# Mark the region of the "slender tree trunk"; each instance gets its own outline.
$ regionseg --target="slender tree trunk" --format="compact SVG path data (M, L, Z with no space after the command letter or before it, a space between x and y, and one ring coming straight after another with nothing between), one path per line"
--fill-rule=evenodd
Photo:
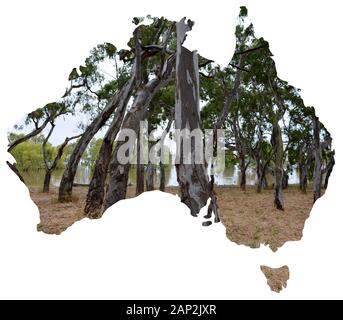
M146 176L146 187L147 191L153 191L154 189L154 181L155 169L153 163L149 160L147 165ZM150 155L151 148L156 144L154 143L149 143L149 153Z
M240 159L240 187L242 190L246 190L246 173L247 167L245 163L245 157L243 154L242 157Z
M261 193L262 189L262 167L260 159L260 157L257 157L256 162L256 166L257 182L257 193Z
M50 182L51 178L51 172L52 174L51 170L46 170L44 180L43 189L43 193L49 193Z
M71 140L76 139L82 136L82 134L77 135L72 137L67 137L63 143L58 147L57 154L51 166L49 166L47 159L46 149L46 145L50 137L53 130L54 130L54 126L53 124L49 133L44 141L42 146L43 150L43 156L45 167L45 175L43 187L43 192L49 193L49 188L52 172L54 171L62 157L64 150L66 146Z
M88 145L91 140L95 135L103 126L113 113L119 103L122 96L122 92L126 91L131 85L131 83L129 80L114 96L108 103L101 113L95 118L87 128L84 133L81 139L79 139L71 155L67 164L60 183L58 200L61 202L67 202L72 200L72 193L73 183L78 166L81 158Z
M288 183L289 179L289 176L287 170L284 170L283 172L282 187L283 189L287 189L288 187L289 181Z
M55 165L54 163L50 168L49 165L47 157L46 145L53 131L54 131L55 125L52 121L51 123L51 127L48 133L48 134L44 140L42 146L43 159L45 168L45 176L43 186L43 193L48 193L49 191L50 181L51 177L51 173L54 168L54 165L56 166L57 165L57 161L55 158ZM56 157L56 159L59 155L59 151ZM63 148L64 148L63 146L62 150L63 152Z
M161 161L159 165L160 169L160 181L159 190L164 192L165 190L166 179L165 176L165 166L162 161Z
M153 191L154 189L154 166L149 160L148 166L147 164L146 179L146 187L147 191Z
M275 192L274 203L277 209L284 210L284 203L282 186L283 174L283 147L282 134L281 129L277 121L274 121L271 139L271 143L273 148L275 161Z
M177 25L177 44L176 77L175 122L175 128L180 130L187 129L191 132L194 130L200 130L199 97L199 77L197 53L190 51L182 46L187 31L191 30L191 24L185 24L185 19L182 19ZM219 216L217 210L216 197L211 189L205 163L196 163L195 158L196 154L202 150L195 150L195 141L190 138L181 137L178 150L176 169L177 173L177 179L180 187L181 201L189 207L192 215L196 217L201 208L205 206L209 198L211 198L211 203L209 209L214 212L215 222L219 222ZM190 163L184 160L184 152L186 156L190 156ZM190 142L190 150L184 146ZM203 145L203 141L197 145ZM190 139L190 141L185 140Z
M268 181L266 177L265 171L263 171L261 181L262 179L262 188L266 189L267 187L268 189Z
M144 167L143 160L141 157L141 133L139 129L137 136L137 158L136 177L136 196L144 192Z
M334 154L333 156L332 154L332 158L331 158L329 163L328 166L325 178L324 184L324 188L327 189L328 184L330 176L332 172L333 168L335 164Z
M132 77L129 81L125 89L121 93L119 100L120 100L116 110L111 124L103 140L95 166L91 181L90 182L84 211L90 219L99 218L101 215L101 209L103 202L105 191L105 185L108 169L112 154L114 141L120 129L128 102L133 89L134 80Z
M315 162L313 178L313 202L314 202L321 197L321 193L322 175L321 176L322 159L320 141L320 123L318 118L314 114L313 117L313 124L314 146L314 154Z
M300 163L298 163L299 183L299 188L302 192L303 187L302 178L301 178L303 173L302 164Z
M308 171L306 163L301 165L300 176L300 187L302 192L305 193L307 192L308 178Z

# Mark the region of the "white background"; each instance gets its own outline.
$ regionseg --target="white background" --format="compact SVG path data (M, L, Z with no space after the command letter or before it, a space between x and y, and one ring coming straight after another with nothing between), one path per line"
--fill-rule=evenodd
M2 1L0 5L0 28L1 32L0 69L1 106L0 129L0 193L1 197L0 222L0 298L243 298L342 298L343 275L342 250L343 241L342 182L342 77L342 1L171 1L44 1L32 0L28 1ZM36 232L39 214L26 189L3 163L12 157L6 153L6 130L23 118L23 114L57 99L64 93L67 76L72 68L81 64L93 46L106 40L124 48L133 28L130 23L133 16L160 15L176 20L186 16L197 22L185 45L224 65L231 59L234 47L234 30L240 5L247 5L257 35L268 40L275 59L279 77L301 89L306 105L315 106L320 119L332 134L336 151L336 163L327 193L315 205L306 224L302 241L287 243L274 254L266 247L253 250L227 241L224 228L221 224L208 228L201 227L201 220L192 218L176 197L158 192L143 194L139 198L115 204L99 221L84 220L75 224L60 236L51 236ZM278 267L287 264L291 270L288 286L280 295L271 292L259 268L260 264Z

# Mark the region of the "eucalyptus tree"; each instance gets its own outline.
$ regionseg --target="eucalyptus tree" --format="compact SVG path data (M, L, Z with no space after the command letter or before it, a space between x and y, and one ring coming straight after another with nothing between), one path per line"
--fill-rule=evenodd
M120 200L125 198L127 189L128 175L131 164L129 159L119 159L120 150L125 146L127 137L128 129L135 133L136 137L140 127L140 121L144 120L148 111L149 105L154 96L158 93L160 89L168 85L171 81L173 77L172 71L175 65L175 54L173 48L175 41L175 24L163 18L163 24L157 18L155 27L151 25L135 31L134 44L135 49L133 57L135 65L134 71L135 83L135 93L131 108L127 111L122 124L122 129L119 134L109 167L109 178L103 205L103 211L113 204ZM145 54L146 50L154 52L150 54ZM151 43L151 33L155 34ZM150 32L143 32L146 30ZM145 56L147 60L143 59Z
M132 82L127 81L127 74L125 68L118 70L117 60L120 55L115 46L109 43L105 43L96 47L91 51L91 55L85 60L85 65L79 67L80 73L75 67L71 72L69 78L71 83L64 96L78 101L82 106L83 111L90 112L93 117L89 125L86 127L82 136L78 141L69 159L62 177L59 189L59 202L71 201L72 190L74 178L81 158L91 140L95 135L107 122L111 117L115 109L121 104L124 96L131 92ZM101 66L101 62L109 62L114 64L116 68L115 72L116 78L108 81L102 71ZM118 110L121 110L121 106L119 106Z
M154 21L150 26L142 25L138 26L135 30L133 36L129 41L128 45L131 50L122 50L119 52L120 58L131 68L131 72L127 77L126 82L118 97L117 106L111 123L103 141L95 167L92 179L91 180L87 196L85 211L90 218L98 218L101 214L101 210L105 193L105 183L113 150L113 144L119 132L123 122L129 100L133 92L137 96L139 91L143 83L148 81L152 68L156 69L156 65L162 61L158 58L154 57L156 54L168 50L160 46L158 42L163 33L170 29L170 22L163 18L155 18L147 17ZM144 18L135 18L133 22L136 24L144 21ZM158 41L152 45L152 41ZM154 63L148 60L154 60Z
M320 138L321 124L313 109L312 119L313 129L313 148L314 158L315 164L314 162L313 184L313 203L321 197L322 177L322 154Z
M321 146L323 163L324 169L323 167L321 173L323 177L322 180L324 180L324 184L323 186L325 190L328 186L328 182L335 164L335 150L332 150L332 138L330 134L324 126L323 124L322 126L322 134L321 132L322 139Z
M146 117L148 121L148 130L149 136L153 139L149 139L148 144L148 154L149 154L145 177L146 190L149 191L154 190L154 172L155 174L157 164L153 163L151 156L159 156L160 158L159 164L160 174L160 190L164 192L165 186L165 177L163 156L164 152L163 146L166 136L170 130L174 115L175 95L175 86L171 83L169 86L160 89L160 90L153 98L149 105ZM144 171L139 168L143 166L137 158L137 191L140 185L144 187ZM161 130L164 124L165 128L160 135L160 137L151 136L157 133L157 131ZM154 154L158 145L159 155ZM144 192L144 189L139 191Z
M232 130L228 135L233 135L235 143L235 151L239 159L241 175L240 184L243 189L245 189L246 181L246 170L251 160L246 161L248 150L246 139L251 140L251 130L249 131L250 137L245 137L243 132L240 127L241 121L245 121L248 117L241 117L242 112L241 108L244 106L244 102L240 104L242 87L243 87L242 80L247 77L243 73L249 73L246 62L248 56L256 50L263 48L259 43L257 47L253 41L254 37L254 32L252 24L247 24L246 18L247 16L247 8L241 7L238 23L236 27L236 46L235 53L231 61L227 67L222 70L215 66L211 71L211 65L207 68L208 73L215 76L203 74L203 78L208 78L208 81L202 79L204 83L201 90L202 96L207 102L201 113L207 125L211 124L213 126L214 138L214 156L217 151L217 130L224 128ZM211 182L213 189L214 179L213 170L212 169ZM244 108L245 116L249 115L246 108ZM245 124L247 130L252 127ZM246 90L246 96L249 94Z
M8 147L8 152L11 152L15 146L28 140L40 134L46 127L49 123L53 122L57 118L63 115L73 112L73 106L67 103L60 103L54 102L48 104L41 108L39 108L29 113L25 118L24 125L28 126L33 124L34 128L29 134L22 135L13 141L11 141Z
M177 138L176 170L180 191L181 201L188 206L192 215L196 217L201 208L206 205L208 199L211 199L209 210L213 212L215 217L214 222L220 222L215 195L210 185L205 163L204 160L204 151L203 147L204 143L201 125L199 99L199 77L198 56L195 51L191 52L183 46L186 37L186 33L191 30L194 23L184 18L177 23L177 41L175 95L175 128L179 134Z
M74 105L67 102L54 102L48 104L42 108L39 108L27 115L24 124L27 125L34 125L34 129L29 133L20 135L15 139L10 140L8 151L12 153L16 150L14 148L30 139L32 140L36 139L36 143L42 144L42 150L45 172L45 176L43 188L43 192L48 192L52 171L57 167L58 163L62 157L64 145L60 147L54 160L50 165L49 162L49 158L47 155L47 150L46 146L49 138L54 130L55 122L58 117L73 113L74 111ZM18 176L24 183L24 180L20 174L16 166L7 162L9 166ZM40 136L41 132L46 128L48 124L52 125L46 138L42 135ZM67 139L65 145L69 142Z
M59 161L61 161L63 154L65 148L69 142L82 136L82 134L81 134L74 136L65 138L64 142L57 148L57 151L55 157L50 162L47 153L47 149L46 147L50 137L54 130L55 126L54 120L49 123L51 126L49 131L42 144L42 149L43 157L45 172L43 186L43 191L44 193L48 193L50 188L50 184L52 172L55 170L58 165Z

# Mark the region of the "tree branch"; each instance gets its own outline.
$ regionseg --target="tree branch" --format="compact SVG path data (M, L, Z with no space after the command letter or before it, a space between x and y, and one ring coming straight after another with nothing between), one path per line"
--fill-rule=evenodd
M46 145L54 129L55 125L52 121L51 123L51 127L47 136L44 140L42 145L43 157L44 163L46 170L48 170L50 169L48 163L47 158Z
M9 152L16 146L21 143L26 141L35 136L41 133L42 131L51 120L50 118L47 118L40 127L37 128L28 134L24 136L9 144L8 149L7 151Z
M69 138L67 137L64 142L60 145L58 149L57 154L52 165L49 169L51 171L55 169L56 168L59 161L62 157L64 149L68 143L72 140L76 139L82 136L83 134L83 133Z
M6 162L9 167L18 177L25 185L25 182L19 171L16 166L16 163L11 164L9 161L6 161Z
M199 69L204 67L208 65L209 64L215 62L212 60L208 60L200 64L199 65L198 67Z
M268 46L269 45L265 44L254 48L250 48L246 50L234 53L234 56L239 55L244 55L244 54L252 52L263 48L267 48Z
M75 85L71 85L69 89L67 89L65 93L62 97L63 98L64 98L70 94L73 89L80 88L85 86L85 81L84 79L83 83Z
M207 75L200 71L199 70L199 75L200 75L204 77L209 79L213 79L215 77Z
M243 68L232 63L229 63L229 65L233 67L242 71L248 72L252 72L250 70Z

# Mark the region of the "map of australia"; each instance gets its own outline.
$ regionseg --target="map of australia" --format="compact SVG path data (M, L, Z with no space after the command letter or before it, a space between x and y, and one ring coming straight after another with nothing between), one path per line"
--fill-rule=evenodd
M195 51L186 49L187 38L195 23L184 18L177 22L161 17L134 17L132 22L136 27L126 49L120 49L108 42L97 45L81 65L71 69L65 94L57 101L51 102L31 112L8 133L8 151L14 156L16 163L6 163L27 187L40 212L39 231L49 234L59 234L81 219L99 219L117 202L154 190L178 195L191 215L200 220L204 228L211 228L212 224L221 223L225 226L227 238L234 243L255 249L266 244L273 252L289 241L301 240L304 225L314 203L325 192L335 163L331 136L317 116L313 107L305 106L298 89L278 77L271 48L265 38L257 38L245 7L241 7L235 32L236 46L231 61L224 67ZM279 292L286 286L290 273L287 266L276 268L260 266L272 291ZM64 135L59 128L62 119L76 125L74 135L64 136L59 145L51 143L54 134ZM203 216L198 215L205 207L208 212Z

